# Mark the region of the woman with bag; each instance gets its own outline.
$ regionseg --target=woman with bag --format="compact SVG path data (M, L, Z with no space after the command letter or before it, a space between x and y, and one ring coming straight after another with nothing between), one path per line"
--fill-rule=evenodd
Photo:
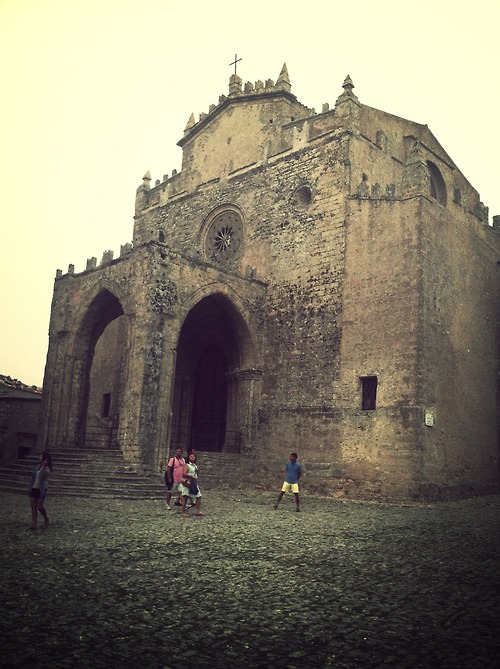
M201 494L198 485L198 468L196 464L196 453L190 452L188 462L184 465L183 474L183 479L180 485L182 500L181 515L187 518L186 506L188 498L189 498L196 503L196 516L206 515L201 512Z

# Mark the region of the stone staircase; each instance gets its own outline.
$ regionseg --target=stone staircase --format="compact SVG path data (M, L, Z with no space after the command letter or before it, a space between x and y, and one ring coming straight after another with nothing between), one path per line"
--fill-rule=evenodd
M164 497L166 491L163 474L159 472L148 475L139 472L125 460L120 450L84 449L51 452L54 470L49 479L48 486L50 496L60 496L94 498L139 499L156 499ZM200 469L200 489L236 486L240 484L242 456L232 453L198 452L198 462ZM38 460L37 456L31 456L0 465L0 490L20 494L27 494L32 471Z

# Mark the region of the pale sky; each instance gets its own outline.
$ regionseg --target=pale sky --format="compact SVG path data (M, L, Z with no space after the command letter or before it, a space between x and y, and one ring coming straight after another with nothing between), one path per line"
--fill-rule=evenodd
M427 125L490 209L490 217L500 213L498 116L500 107L499 0L477 0L470 4L451 0L422 0L405 4L404 0L284 2L277 0L242 2L235 0L148 0L0 0L0 188L3 233L0 248L0 372L30 385L42 385L48 342L48 329L54 277L58 268L65 272L72 263L77 273L85 270L87 258L100 258L108 248L118 257L120 246L132 240L135 191L148 169L154 181L181 167L181 149L176 145L192 112L196 119L227 92L235 52L242 59L237 68L243 82L278 78L282 65L287 64L293 92L301 102L319 112L326 101L333 107L348 73L361 103Z

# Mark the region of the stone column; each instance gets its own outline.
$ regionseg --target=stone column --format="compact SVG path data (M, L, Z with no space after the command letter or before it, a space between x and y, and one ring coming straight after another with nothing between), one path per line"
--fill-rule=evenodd
M190 435L194 385L194 381L193 377L189 376L176 377L174 368L172 383L172 403L175 399L175 405L172 404L168 445L169 449L174 449L177 447L187 450Z
M241 452L248 452L254 449L257 438L257 411L259 407L260 385L263 371L251 369L252 370L241 370L228 374L228 401L226 430L241 432Z

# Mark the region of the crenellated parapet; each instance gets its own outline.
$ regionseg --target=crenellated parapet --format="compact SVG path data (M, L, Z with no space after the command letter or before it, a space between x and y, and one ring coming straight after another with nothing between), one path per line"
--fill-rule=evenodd
M79 274L100 269L124 259L132 253L133 249L132 243L127 243L120 246L120 253L119 257L115 259L113 250L104 250L100 263L98 265L96 257L87 258L85 270ZM69 264L68 269L65 275L61 269L56 269L56 280L68 276L75 275L75 264Z

